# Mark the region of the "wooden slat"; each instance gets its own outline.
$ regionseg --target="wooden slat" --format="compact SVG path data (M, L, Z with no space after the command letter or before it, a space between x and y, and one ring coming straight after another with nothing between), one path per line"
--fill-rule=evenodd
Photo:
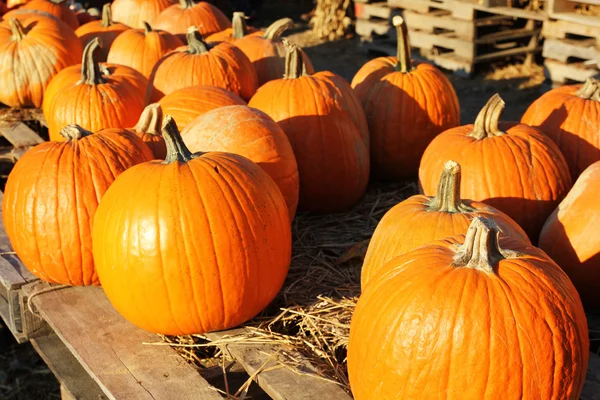
M546 76L554 82L561 83L566 83L570 80L578 82L584 82L587 78L592 77L600 78L600 71L592 66L586 66L582 63L569 64L549 59L545 59L544 63Z
M314 367L296 351L286 345L229 343L219 346L245 368L246 372L251 376L257 374L256 379L261 388L275 400L350 400L351 398L338 384L323 379L318 376ZM242 328L225 331L209 333L205 335L209 340L214 341L229 337L242 335L247 336L251 334L247 329ZM298 366L291 366L290 360Z
M502 41L530 37L539 35L541 33L541 29L537 29L533 30L525 28L521 29L516 29L503 31L483 36L475 40L475 43L480 44L491 44L496 43Z
M45 142L41 137L22 122L8 122L2 121L0 124L0 134L6 138L15 148L24 148L36 145Z
M566 62L572 57L584 60L598 60L600 63L600 49L595 46L590 40L580 44L564 39L545 39L543 47L543 57L551 59Z
M455 32L457 37L468 40L472 40L475 36L475 24L471 21L458 20L453 18L450 16L434 16L427 14L422 14L407 10L403 13L407 26L412 30L417 29L432 33L437 27Z
M554 21L548 20L543 23L542 35L547 38L562 39L566 38L568 34L589 37L600 41L600 23L596 26L592 26L560 20Z

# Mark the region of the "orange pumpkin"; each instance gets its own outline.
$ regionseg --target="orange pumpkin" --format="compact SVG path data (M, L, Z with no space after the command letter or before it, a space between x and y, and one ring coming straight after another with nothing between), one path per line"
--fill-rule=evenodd
M429 63L412 63L406 24L401 16L395 16L393 20L398 34L398 48L397 57L380 57L366 63L355 75L351 84L362 103L368 120L371 140L372 175L379 179L392 180L411 178L417 174L421 157L427 146L435 136L448 129L459 126L460 120L460 110L457 96L451 83L442 72Z
M523 116L521 122L538 128L544 133L551 137L561 150L569 166L573 181L589 166L600 159L600 80L589 78L584 85L575 85L559 87L544 94L529 107Z
M2 79L0 86L0 101L10 107L41 107L45 89L53 77L64 68L79 62L82 55L82 47L80 42L68 26L55 18L27 12L16 14L8 20L0 21L0 75Z
M445 131L434 139L427 148L422 158L419 177L424 194L431 196L436 192L438 175L445 159L451 159L461 164L464 170L461 186L461 196L472 200L484 202L502 211L515 220L525 231L535 244L544 222L567 193L573 183L565 160L557 146L551 140L536 129L523 124L513 123L498 123L505 103L498 95L494 95L478 115L474 125L467 125Z
M115 20L124 24L132 28L143 29L144 27L144 22L152 22L163 10L177 2L176 0L114 0L112 3L112 15Z
M473 218L480 216L494 219L503 234L530 244L529 239L524 231L507 215L496 209L483 203L461 199L460 194L461 170L459 164L453 161L446 161L435 196L415 195L401 202L388 211L378 224L370 242L367 251L361 273L361 283L363 287L370 281L371 277L389 261L418 247L434 241L466 232Z
M249 106L262 110L279 123L288 137L296 156L300 178L300 195L299 208L303 210L326 213L343 211L351 207L363 196L368 182L369 168L368 138L356 123L355 118L364 119L364 115L354 116L350 114L350 104L354 104L354 100L348 97L352 92L340 86L342 79L329 72L320 72L313 75L307 75L304 70L301 51L293 44L286 42L288 53L286 59L286 78L269 82L262 86L250 101ZM357 112L362 113L362 109L356 109Z
M102 51L97 54L96 61L101 62L106 61L111 46L115 39L122 33L129 29L129 27L121 23L112 21L111 4L106 3L102 10L102 20L94 21L84 24L75 31L76 35L80 38L84 46L87 46L94 38L100 38L103 45Z
M169 114L177 121L180 127L185 127L192 121L199 116L207 112L216 108L232 105L246 105L246 102L237 95L219 87L204 85L199 85L176 90L160 99L159 102L165 114Z
M297 208L299 192L299 180L297 163L291 146L288 139L283 131L275 121L263 112L243 105L233 105L215 109L200 116L186 126L182 133L182 137L186 145L192 152L201 151L220 151L238 154L247 158L257 164L271 176L281 191L286 201L290 217L293 220Z
M209 44L205 42L196 27L190 27L187 36L187 45L166 55L158 61L153 70L150 78L149 97L157 101L164 96L178 89L199 85L210 85L224 88L247 100L253 95L258 87L258 83L256 73L247 57L234 45L224 42Z
M135 69L147 78L149 78L153 68L158 61L166 54L170 51L182 46L184 44L178 37L163 31L153 31L150 25L145 23L145 29L131 29L124 32L116 38L112 44L108 53L107 62L110 63L124 65Z
M142 113L138 122L135 127L131 129L134 133L142 139L151 150L155 159L163 159L167 156L165 141L161 134L161 130L163 117L163 112L160 104L155 103L147 106Z
M56 17L64 22L74 30L75 30L79 27L79 23L76 14L71 10L67 1L65 0L32 0L20 7L19 10L35 10L48 13Z
M82 9L78 11L77 11L75 15L76 15L79 25L82 25L92 21L95 21L100 19L100 17L95 15L90 14L89 10L86 10Z
M18 7L21 5L25 4L29 1L32 1L30 0L7 0L6 2L8 9L13 9Z
M146 330L163 334L176 335L200 333L231 328L251 319L272 301L284 282L291 259L291 226L284 198L274 182L262 169L242 156L223 152L192 153L186 148L172 119L168 115L162 132L167 145L167 159L141 164L127 171L116 180L104 196L95 216L93 235L93 252L100 281L110 302L129 321Z
M89 43L84 50L82 64L63 70L52 81L47 92L47 99L43 105L43 111L48 124L50 140L62 141L59 133L63 126L76 123L85 129L93 131L109 128L127 128L135 125L145 106L144 97L147 87L147 80L138 72L128 67L110 64L100 64L95 61L93 55L96 50L100 48L100 39L96 38Z
M118 175L133 165L153 159L150 150L139 138L127 131L112 129L101 131L93 134L74 124L61 130L65 142L45 142L26 152L16 164L7 180L2 207L2 217L7 234L16 253L30 271L39 278L49 282L70 285L99 285L92 256L91 228L93 217L101 197Z
M195 4L192 0L179 0L179 4L172 5L163 10L153 21L153 26L157 29L164 30L173 34L179 35L182 40L187 33L187 29L193 26L197 27L201 35L204 37L231 27L231 21L215 6L207 2L201 1Z
M492 220L475 217L466 233L425 245L390 261L365 289L361 295L352 318L348 348L348 369L351 388L355 400L383 399L414 400L438 398L496 400L544 399L577 400L582 392L589 358L589 344L586 317L577 292L566 275L543 251L523 242L506 237L498 237L499 230Z
M223 41L227 42L232 43L241 38L247 35L251 34L258 35L262 35L256 28L248 27L245 22L246 18L245 14L242 12L234 12L232 20L232 27L213 34L207 37L207 42L219 42Z
M598 226L600 226L600 205L598 201L600 176L600 161L593 164L582 173L569 193L547 220L541 232L539 245L569 276L580 294L585 305L595 309L600 308L600 255L600 240L598 236Z

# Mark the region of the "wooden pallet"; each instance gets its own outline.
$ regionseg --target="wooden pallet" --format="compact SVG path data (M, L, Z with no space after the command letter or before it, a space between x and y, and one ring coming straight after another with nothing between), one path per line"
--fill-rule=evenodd
M27 123L37 126L40 131L47 128L47 124L40 109L22 109L0 108L0 177L6 177L14 164L28 149L44 141L42 137L27 125Z
M589 15L583 15L576 12L576 9L579 5L584 4L600 6L600 0L545 0L545 4L544 7L547 14L554 19L591 27L600 27L600 17Z
M556 84L562 85L565 84L582 82L591 77L600 79L600 69L595 63L585 62L563 62L554 60L547 58L544 62L545 74L548 79Z
M600 44L600 20L598 21L598 25L592 26L574 22L561 20L549 20L544 21L542 35L546 38L560 39L577 38L588 38L597 40Z
M600 50L595 39L585 39L581 40L567 39L545 39L543 47L543 57L559 61L566 63L574 59L581 61L589 61L593 64L600 64Z

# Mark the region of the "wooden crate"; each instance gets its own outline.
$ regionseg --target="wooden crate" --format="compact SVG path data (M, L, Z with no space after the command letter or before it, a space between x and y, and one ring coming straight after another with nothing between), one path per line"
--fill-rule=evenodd
M588 78L595 78L600 79L600 70L596 64L581 62L575 62L567 63L550 59L546 59L544 62L545 74L548 79L554 83L560 85L574 83L583 82Z
M584 4L591 5L600 6L600 0L545 0L545 4L544 7L547 14L553 19L576 23L581 25L595 27L600 27L600 16L584 15L576 12L576 8L580 5Z

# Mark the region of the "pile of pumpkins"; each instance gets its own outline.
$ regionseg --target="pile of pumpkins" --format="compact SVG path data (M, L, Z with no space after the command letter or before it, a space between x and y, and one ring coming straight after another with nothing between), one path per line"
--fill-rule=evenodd
M577 399L585 378L589 347L583 304L592 309L600 306L600 238L592 228L600 223L600 204L595 198L600 180L600 81L551 90L533 103L519 122L500 122L504 101L496 94L484 106L473 124L460 126L459 102L451 83L435 66L412 62L405 21L399 16L393 20L398 36L398 55L369 60L349 83L330 71L315 72L306 52L281 37L294 23L286 17L262 31L246 26L244 14L235 13L231 21L210 3L182 0L116 0L103 8L101 19L85 21L61 0L20 0L23 5L4 14L0 26L0 101L12 107L42 107L52 139L31 149L16 164L7 181L2 207L3 221L13 248L30 271L48 282L70 285L101 285L112 304L127 320L148 331L171 335L201 333L234 327L254 317L274 299L286 279L292 252L291 225L297 210L319 213L343 213L362 199L370 180L398 181L418 176L422 192L396 205L382 218L369 245L362 271L362 291L352 323L348 352L350 382L355 399L415 399L443 397Z

